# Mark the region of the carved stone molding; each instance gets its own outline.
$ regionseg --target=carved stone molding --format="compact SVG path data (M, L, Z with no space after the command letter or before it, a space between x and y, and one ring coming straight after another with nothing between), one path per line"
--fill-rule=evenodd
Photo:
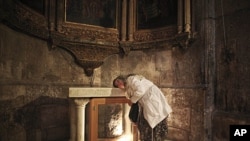
M63 48L70 52L75 58L75 60L79 66L80 65L84 70L86 75L88 76L92 76L93 74L94 69L99 67L103 64L103 60L110 55L119 53L119 50L118 45L116 46L115 47L113 43L109 44L105 43L107 44L94 43L88 42L89 43L84 42L80 42L67 40L61 40L64 38L61 38L52 34L53 35L51 41L52 41L52 45L55 46Z
M60 25L59 29L58 27L58 32L63 35L70 37L72 37L75 39L83 39L89 41L98 41L111 42L115 42L119 41L119 36L118 31L114 29L104 30L103 29L99 27L89 26L83 26L76 24L65 23L65 24Z
M138 42L148 42L157 40L162 39L168 39L176 35L177 33L177 26L168 26L170 27L154 30L146 30L136 31L134 35L134 40Z
M154 48L160 48L171 49L174 47L179 47L183 49L187 49L188 47L192 45L192 44L195 40L196 36L195 34L191 34L186 32L184 33L176 34L171 37L164 39L159 39L151 41L137 42L120 42L120 47L123 51L124 54L128 54L131 50L140 50Z
M1 15L2 20L9 26L34 36L47 41L52 47L59 47L64 49L71 53L75 58L75 62L83 68L87 76L92 76L94 69L100 67L105 59L107 57L114 54L120 54L127 55L132 50L141 50L151 48L168 48L170 49L177 46L183 48L188 48L194 40L193 32L196 31L191 28L191 11L190 0L184 3L180 0L178 0L178 9L181 13L178 16L177 24L154 28L146 29L137 29L136 26L137 19L136 18L136 9L135 9L137 2L129 1L124 1L118 0L112 2L118 2L115 20L115 26L107 28L106 26L85 24L82 22L69 22L66 18L67 13L66 8L66 4L67 0L48 0L40 1L42 5L40 10L43 9L45 10L38 12L27 5L18 0L11 0L9 1L3 1L3 8L0 12L4 15ZM80 17L84 18L80 10Z
M89 99L87 98L84 98L80 99L74 99L74 103L78 106L84 107L89 103Z

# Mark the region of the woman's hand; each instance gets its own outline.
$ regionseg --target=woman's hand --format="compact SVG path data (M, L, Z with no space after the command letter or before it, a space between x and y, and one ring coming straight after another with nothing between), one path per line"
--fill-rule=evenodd
M128 104L130 107L132 104L132 103L129 99Z

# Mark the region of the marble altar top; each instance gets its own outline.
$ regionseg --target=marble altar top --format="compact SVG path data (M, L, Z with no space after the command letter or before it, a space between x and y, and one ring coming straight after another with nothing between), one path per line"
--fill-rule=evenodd
M82 87L70 87L69 90L69 98L73 98L88 97L125 97L125 95L123 91L118 88L111 88L95 87L88 87L84 88Z

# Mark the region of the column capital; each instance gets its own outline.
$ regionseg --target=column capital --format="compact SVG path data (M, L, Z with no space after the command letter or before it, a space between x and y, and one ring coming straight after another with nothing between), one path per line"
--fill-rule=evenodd
M80 106L84 107L88 104L89 100L88 98L83 98L79 99L74 99L74 104L75 102L76 106Z

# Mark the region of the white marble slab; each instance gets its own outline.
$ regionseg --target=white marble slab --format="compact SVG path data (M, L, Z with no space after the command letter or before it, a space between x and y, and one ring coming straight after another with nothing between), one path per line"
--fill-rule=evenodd
M118 88L109 88L93 87L88 88L78 87L72 87L70 88L69 89L69 98L73 98L88 97L125 97L125 95L123 91Z

